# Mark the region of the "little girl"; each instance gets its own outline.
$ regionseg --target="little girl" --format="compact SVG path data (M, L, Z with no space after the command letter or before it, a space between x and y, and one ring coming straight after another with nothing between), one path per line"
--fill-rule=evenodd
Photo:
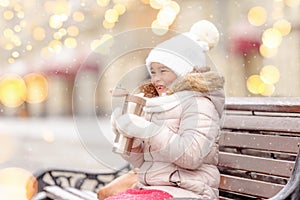
M121 115L119 111L114 111L111 118L114 131L135 139L134 146L130 155L122 155L125 159L135 167L139 169L137 175L138 183L134 186L135 190L131 189L119 195L107 199L152 199L159 199L159 190L164 199L175 197L186 197L218 199L218 191L220 176L217 166L218 160L218 149L219 125L224 104L223 79L217 73L206 70L205 52L215 46L219 38L219 34L215 26L210 22L203 20L193 25L188 33L181 34L163 42L151 50L146 60L146 65L151 77L151 83L142 87L142 91L147 101L144 110L144 117L131 114L125 114ZM138 194L144 196L143 198L138 198Z

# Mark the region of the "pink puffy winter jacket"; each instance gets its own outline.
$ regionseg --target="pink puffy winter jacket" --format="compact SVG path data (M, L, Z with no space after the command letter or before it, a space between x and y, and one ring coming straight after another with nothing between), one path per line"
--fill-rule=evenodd
M218 190L220 179L220 175L216 165L218 162L218 152L219 126L224 104L223 79L217 74L213 72L205 73L192 73L174 83L171 88L171 94L162 97L148 98L144 110L145 118L150 121L160 126L160 130L153 137L144 140L142 145L134 149L130 156L122 156L135 167L139 167L138 178L139 182L136 187L140 188L159 189L167 192L176 197L187 197L210 198L218 199Z

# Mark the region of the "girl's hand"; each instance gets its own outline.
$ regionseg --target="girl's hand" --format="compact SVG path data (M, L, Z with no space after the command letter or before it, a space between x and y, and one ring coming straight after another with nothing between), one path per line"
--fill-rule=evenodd
M143 138L143 139L152 137L157 134L158 134L160 127L155 124L148 121L143 118L133 114L124 114L117 118L116 123L116 128L118 132L128 137L133 138Z

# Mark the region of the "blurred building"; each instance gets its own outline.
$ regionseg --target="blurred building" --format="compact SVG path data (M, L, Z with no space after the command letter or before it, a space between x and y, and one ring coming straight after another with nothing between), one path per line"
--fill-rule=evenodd
M137 86L148 78L144 65L144 61L150 49L160 42L175 34L188 31L192 24L202 19L210 20L216 25L220 32L220 40L218 46L209 52L209 62L219 73L225 77L225 88L226 96L263 96L268 97L287 96L300 96L300 59L299 55L300 47L299 14L300 0L256 0L252 1L218 0L213 1L197 0L98 0L91 1L81 0L72 1L62 0L32 1L0 0L0 8L2 15L0 19L0 52L1 56L0 65L0 116L26 116L36 117L61 115L68 116L73 114L87 116L109 114L114 102L109 91L118 86L124 87L131 91L135 90Z

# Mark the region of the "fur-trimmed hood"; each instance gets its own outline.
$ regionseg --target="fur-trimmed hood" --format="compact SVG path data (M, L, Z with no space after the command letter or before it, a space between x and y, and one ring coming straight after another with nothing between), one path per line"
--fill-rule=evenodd
M147 104L145 109L154 111L158 111L158 109L169 109L177 104L175 102L179 102L185 98L190 98L190 95L199 95L204 97L210 99L213 103L220 116L221 116L223 110L225 98L223 88L224 83L224 79L220 75L215 72L209 71L210 72L196 73L190 73L183 77L180 77L173 82L166 94L166 95L161 97L147 100ZM154 97L158 97L158 93L157 93L155 88L150 82L142 86L141 90L145 97L150 98Z
M183 77L180 77L176 79L170 87L166 94L168 95L173 94L177 92L187 90L192 91L196 91L204 93L210 92L216 90L223 89L224 82L224 78L215 72L209 71L210 72L198 73L190 73ZM144 93L144 96L150 98L158 96L158 94L155 88L151 83L147 83L141 86L141 92Z
M209 71L211 72L199 73L190 73L185 76L182 78L180 77L176 80L173 83L170 87L169 92L168 90L167 94L172 94L180 91L187 90L196 91L204 93L210 92L215 90L222 89L224 84L224 78L219 75L215 72Z

